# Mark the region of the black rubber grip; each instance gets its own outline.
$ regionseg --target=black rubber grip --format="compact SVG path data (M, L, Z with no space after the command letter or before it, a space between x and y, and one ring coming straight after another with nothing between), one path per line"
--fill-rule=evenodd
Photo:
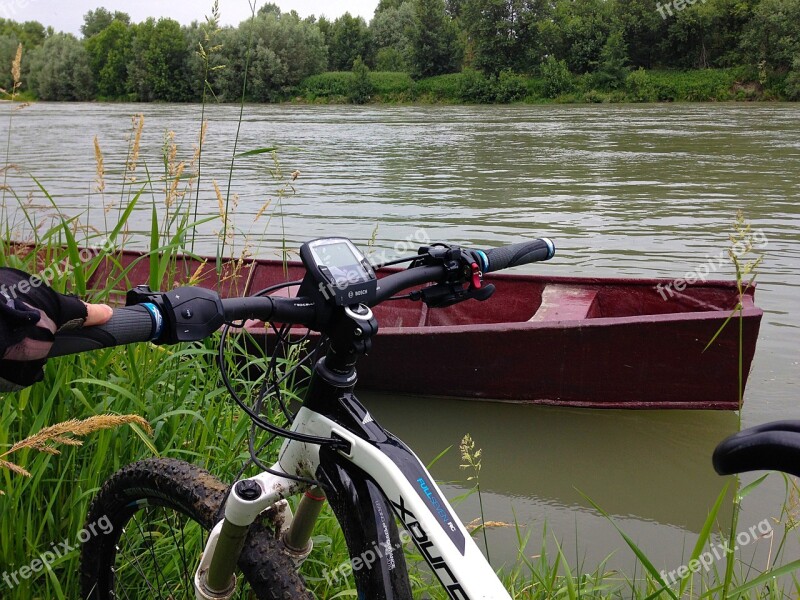
M135 306L117 308L108 322L102 325L71 330L57 333L48 357L55 357L126 344L152 340L154 333L154 319L148 309L140 305Z
M730 436L720 443L715 450L712 459L715 470L722 475L726 475L759 470L778 470L800 477L800 421L778 421L749 428Z
M541 238L498 248L491 249L484 251L488 264L483 272L493 272L516 266L535 262L548 260L555 255L555 247L552 241L547 238Z

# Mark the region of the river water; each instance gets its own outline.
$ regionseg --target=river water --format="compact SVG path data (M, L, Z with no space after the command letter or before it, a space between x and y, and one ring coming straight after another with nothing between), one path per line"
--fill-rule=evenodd
M422 230L428 237L488 248L543 234L556 240L559 254L549 263L520 268L523 272L586 276L681 277L725 250L737 208L766 239L756 301L766 311L741 416L742 426L800 416L800 352L800 106L785 104L443 107L246 106L237 151L277 146L282 181L268 153L238 159L231 188L239 198L230 218L235 231L233 254L247 245L256 256L274 257L284 238L292 249L304 240L325 235L345 236L391 255ZM545 525L551 551L557 538L570 562L590 571L610 554L609 567L632 572L633 556L612 526L586 498L603 508L636 541L659 569L670 570L682 565L724 481L711 468L710 455L717 442L739 427L739 414L715 412L577 410L371 394L362 396L375 415L429 461L450 445L454 446L432 469L451 498L464 493L468 474L459 469L458 442L468 431L484 453L480 479L487 519L518 523L531 540L525 554L538 555ZM31 191L33 204L47 205L26 173L34 174L66 213L84 212L99 229L114 218L122 197L109 182L105 196L93 192L95 173L93 139L96 135L105 157L106 178L120 180L132 113L146 115L136 183L163 172L161 153L165 131L174 131L181 159L190 160L199 129L200 108L184 105L38 104L13 114L9 160L20 168L8 181L21 196ZM224 192L238 118L238 107L207 108L208 132L203 151L199 216L218 214L218 204L209 181L216 178ZM744 501L740 530L780 515L784 482L775 474ZM515 528L492 528L488 539L493 563L512 562L517 548ZM197 249L214 253L218 222L202 226ZM765 561L771 540L759 540L742 549L743 556ZM464 522L479 516L476 495L458 505ZM8 136L9 106L0 106L0 140ZM150 207L143 204L133 221L147 230ZM163 184L154 183L143 196L161 202ZM293 170L301 172L292 189L287 187ZM728 507L719 519L723 529L731 514ZM267 200L272 202L264 216L255 217Z

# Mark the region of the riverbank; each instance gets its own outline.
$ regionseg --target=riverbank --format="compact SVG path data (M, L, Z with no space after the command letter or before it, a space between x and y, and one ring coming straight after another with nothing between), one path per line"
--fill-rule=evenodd
M756 72L744 66L725 69L706 69L686 71L652 70L637 69L616 82L603 81L595 74L573 75L567 71L556 71L537 77L504 72L494 78L472 70L415 80L405 72L371 72L361 75L351 72L329 72L311 76L303 80L297 88L292 101L315 104L374 103L472 104L523 103L618 103L675 102L767 101L790 100L798 98L787 79L773 78L760 83Z
M565 71L550 73L544 76L519 75L506 71L495 77L471 70L415 80L406 72L369 71L360 75L350 71L327 72L309 76L269 104L406 104L459 105L523 103L532 104L580 104L698 102L767 102L800 100L800 83L795 83L791 76L760 78L755 70L748 67L734 67L725 69L701 69L686 71L640 69L631 71L616 83L604 81L595 73L575 75ZM95 101L104 103L137 102L132 96L108 97L99 96ZM14 97L21 102L33 102L38 100L35 94L25 90Z

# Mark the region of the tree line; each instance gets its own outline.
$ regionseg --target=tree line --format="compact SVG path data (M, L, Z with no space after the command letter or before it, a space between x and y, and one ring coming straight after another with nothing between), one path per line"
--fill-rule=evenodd
M381 0L370 23L347 13L333 20L323 17L301 18L295 11L285 12L269 3L237 27L220 26L216 4L205 21L183 26L168 17L133 23L127 13L99 8L86 13L80 37L54 31L37 22L18 23L0 18L0 64L11 65L20 43L23 47L20 89L43 100L119 99L123 100L189 102L211 97L223 102L240 100L246 75L246 100L260 102L279 101L290 97L305 77L331 71L385 71L409 73L415 80L461 71L497 80L509 74L544 76L553 81L573 75L589 77L597 89L614 90L636 69L695 69L745 67L754 84L781 89L785 97L800 97L800 0ZM0 71L0 87L9 90L15 85L10 68Z

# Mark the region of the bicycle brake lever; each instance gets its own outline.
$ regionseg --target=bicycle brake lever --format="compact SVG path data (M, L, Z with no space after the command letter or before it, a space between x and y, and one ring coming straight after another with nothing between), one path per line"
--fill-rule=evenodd
M447 284L438 284L419 291L420 298L425 304L431 308L443 308L471 299L475 299L479 301L484 301L491 297L495 290L494 284L486 284L479 288L471 287L465 289L455 286Z

